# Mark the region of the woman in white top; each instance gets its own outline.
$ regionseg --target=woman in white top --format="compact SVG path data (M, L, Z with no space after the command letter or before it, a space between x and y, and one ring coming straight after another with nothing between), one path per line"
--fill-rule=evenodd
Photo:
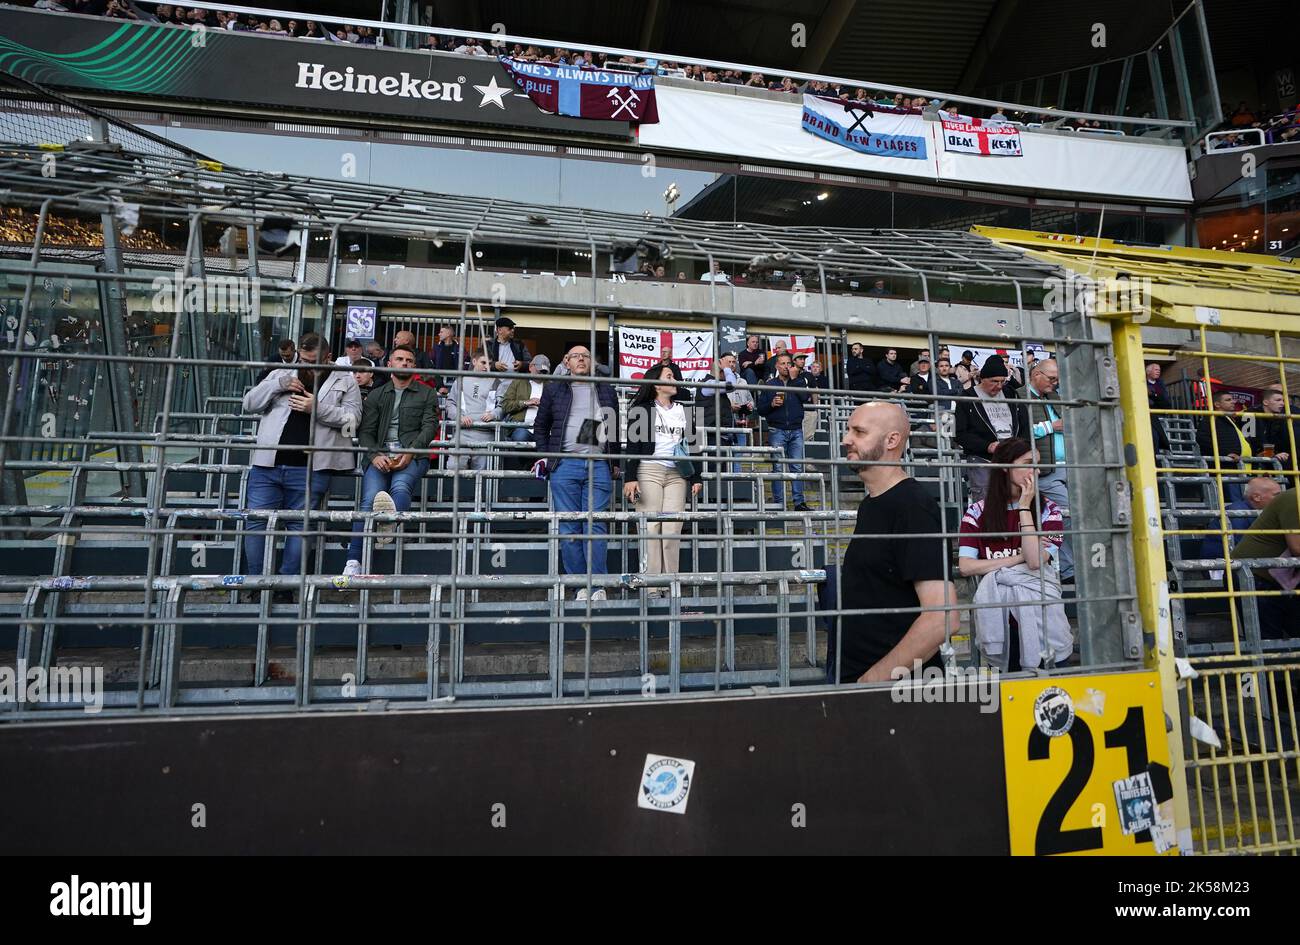
M625 497L637 505L638 510L652 514L681 512L685 510L687 489L697 496L703 487L698 454L690 458L693 468L690 477L682 475L674 455L677 445L687 440L687 417L679 398L687 396L675 386L671 368L661 364L655 368L662 383L641 385L628 410ZM643 569L646 574L676 573L679 569L680 542L676 537L659 539L652 537L648 542L647 560ZM682 528L681 521L661 521L647 523L647 532L652 536L678 536ZM667 589L651 589L650 596L659 596Z

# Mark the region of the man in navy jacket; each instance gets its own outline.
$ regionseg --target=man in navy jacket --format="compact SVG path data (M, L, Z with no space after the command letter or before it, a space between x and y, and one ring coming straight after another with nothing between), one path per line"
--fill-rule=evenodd
M610 382L586 380L593 372L592 356L586 345L573 345L563 361L574 380L553 381L545 384L534 423L534 440L539 453L561 454L543 459L555 512L604 512L609 510L613 479L618 469L610 460L585 457L619 453L619 427L617 397ZM561 557L565 574L607 574L607 543L603 540L569 540L561 541ZM584 521L563 521L559 530L562 535L586 534ZM608 534L607 522L592 522L592 535ZM591 600L606 600L605 590L597 588L592 591ZM579 588L577 599L586 600L586 588ZM588 567L588 546L590 546L590 571Z
M782 353L776 359L776 376L766 381L766 385L789 390L764 390L756 403L756 411L768 421L768 445L781 449L790 462L784 465L793 473L801 474L803 470L804 447L803 422L805 405L811 400L811 394L803 377L791 379L791 359L789 353ZM796 479L793 484L792 491L796 511L811 511L805 500L802 480ZM772 483L773 499L778 507L784 508L784 487L782 481L776 480ZM774 471L783 471L779 463L774 465Z

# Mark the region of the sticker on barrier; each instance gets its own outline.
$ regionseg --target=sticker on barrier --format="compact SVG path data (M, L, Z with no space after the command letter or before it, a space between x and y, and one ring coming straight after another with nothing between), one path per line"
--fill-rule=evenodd
M1150 855L1169 850L1172 831L1172 787L1169 771L1169 753L1157 674L1150 672L1006 681L1001 686L1002 721L1011 853L1018 855L1086 854ZM1083 705L1089 709L1086 715L1074 711Z

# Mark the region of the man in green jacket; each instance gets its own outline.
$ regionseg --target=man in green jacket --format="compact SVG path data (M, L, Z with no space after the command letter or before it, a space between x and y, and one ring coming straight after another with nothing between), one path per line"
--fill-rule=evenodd
M388 366L394 369L390 380L365 400L358 436L364 454L365 468L361 511L389 513L409 510L413 494L429 465L428 457L419 453L427 450L434 439L437 419L436 394L426 385L413 383L416 355L411 348L397 344L389 356ZM348 576L360 574L364 520L356 520L343 575ZM391 532L393 523L379 523L376 531ZM392 539L385 533L377 539L382 545Z

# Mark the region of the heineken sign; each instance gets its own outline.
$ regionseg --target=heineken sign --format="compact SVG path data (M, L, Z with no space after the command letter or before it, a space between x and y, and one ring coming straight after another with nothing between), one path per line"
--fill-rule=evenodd
M630 133L626 122L582 120L543 113L513 82L495 59L379 48L336 42L296 39L214 29L193 29L5 7L0 9L0 69L34 82L58 88L91 90L151 99L179 99L304 111L328 116L358 115L575 132L627 138Z

